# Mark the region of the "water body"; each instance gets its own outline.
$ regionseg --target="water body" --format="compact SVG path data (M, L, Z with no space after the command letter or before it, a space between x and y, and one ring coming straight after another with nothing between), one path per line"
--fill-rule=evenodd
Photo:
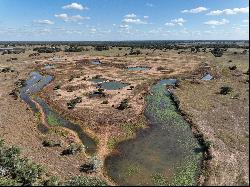
M57 121L57 125L60 126L67 128L77 133L77 134L84 145L85 145L86 151L89 154L93 154L96 152L97 146L95 141L85 133L79 125L72 123L69 121L63 118L58 114L51 109L47 104L45 104L47 103L37 96L35 96L34 99L42 108L45 114L46 118L46 120L48 120L48 116L52 116L55 121ZM22 87L20 91L20 95L21 99L25 101L32 109L35 112L39 112L34 102L32 101L31 96L36 93L40 91L48 84L53 80L53 77L49 75L45 75L45 76L42 75L38 72L33 72L30 74L30 78L26 81L26 86ZM40 125L38 129L43 129Z
M44 69L50 69L54 68L54 65L52 65L48 64L50 65L45 65Z
M151 92L152 94L147 96L146 100L147 104L145 111L145 115L149 121L151 128L147 130L141 130L135 139L122 142L116 147L117 151L105 159L105 168L108 175L119 185L195 185L200 168L202 157L202 150L198 142L194 136L188 124L179 113L174 103L171 98L171 94L166 91L166 86L176 84L176 79L168 79L160 81L152 87Z
M211 74L207 74L201 79L207 81L214 79L213 78L213 76Z
M102 63L98 60L94 60L90 62L92 63L90 64L96 65L100 65Z
M134 71L143 71L148 70L151 68L145 67L128 67L127 70Z
M42 90L43 87L50 83L53 79L53 77L49 75L47 76L43 76L39 73L37 72L33 72L30 74L30 78L24 83L26 83L25 86L20 89L20 98L26 102L32 109L35 112L39 112L35 104L30 97L31 97L31 95L38 92Z
M117 81L110 81L108 82L104 82L100 84L97 85L97 88L102 88L108 90L118 90L123 88L129 85L129 84L124 83Z

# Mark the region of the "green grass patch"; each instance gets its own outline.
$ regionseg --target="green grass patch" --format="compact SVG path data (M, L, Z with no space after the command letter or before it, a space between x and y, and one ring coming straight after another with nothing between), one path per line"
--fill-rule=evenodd
M195 185L196 181L196 177L198 168L197 161L199 158L199 156L197 156L197 160L193 158L187 158L185 163L184 165L179 167L176 172L172 181L172 184L170 185L179 186L190 186Z
M111 139L110 137L107 143L107 145L108 149L113 150L119 142L120 141L116 138L112 137Z
M144 128L145 126L146 125L142 122L137 122L139 123L125 123L121 125L122 129L126 134L126 137L129 138L133 137L138 129Z
M51 126L58 126L59 125L59 121L58 120L54 115L50 113L47 117L48 124Z
M126 176L133 176L139 174L140 170L140 169L139 165L135 164L130 164L127 168L126 172L125 173Z
M61 129L54 127L55 128L50 128L49 130L49 134L56 134L62 137L67 137L69 134L69 132L63 129Z
M159 186L166 186L167 185L167 181L164 175L160 173L156 173L152 175L152 183L153 181L154 185Z
M37 112L34 114L37 121L39 122L41 118L41 113L39 112Z

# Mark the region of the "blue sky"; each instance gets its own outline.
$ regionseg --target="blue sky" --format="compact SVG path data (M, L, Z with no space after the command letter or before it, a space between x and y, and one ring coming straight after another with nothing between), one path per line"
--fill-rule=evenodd
M243 39L249 39L249 4L248 0L75 0L71 1L65 0L0 0L0 41L13 40L55 40L79 40L83 41L90 40L178 40L207 39L221 40L228 39L232 40Z

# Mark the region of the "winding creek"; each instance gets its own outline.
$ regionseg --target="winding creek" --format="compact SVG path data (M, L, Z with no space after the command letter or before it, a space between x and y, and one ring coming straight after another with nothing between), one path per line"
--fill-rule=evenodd
M171 94L166 88L168 86L175 86L176 79L167 79L160 81L151 88L151 93L146 98L146 104L145 115L150 125L149 129L139 131L135 139L126 141L119 143L114 152L107 157L104 163L105 171L112 180L119 185L195 185L199 174L203 155L202 149L197 140L194 136L188 124L181 115L172 99ZM80 126L65 119L51 109L44 100L37 96L32 96L40 91L53 80L53 77L48 75L42 75L38 72L32 72L24 87L20 91L20 97L31 107L34 112L39 112L36 103L42 108L47 120L51 115L58 121L58 125L67 128L76 132L86 148L86 152L90 154L96 153L97 146L95 141L85 133ZM105 85L104 88L109 89L109 85Z
M55 112L48 106L44 100L37 96L32 97L32 96L40 91L53 80L53 76L47 75L43 76L38 72L31 72L30 77L26 82L25 86L20 90L20 95L21 99L25 101L32 109L35 113L40 112L36 105L36 102L41 107L45 115L47 122L49 117L53 117L57 124L56 125L69 129L77 133L78 136L82 142L85 146L86 150L87 153L92 155L96 152L97 146L95 141L85 133L84 132L80 126L69 121L60 116L59 114Z

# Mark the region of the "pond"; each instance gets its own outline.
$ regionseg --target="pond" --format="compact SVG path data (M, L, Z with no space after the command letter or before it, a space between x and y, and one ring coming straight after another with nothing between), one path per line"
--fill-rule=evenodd
M91 60L91 64L95 65L99 65L102 64L101 61L97 60L93 60L92 62Z
M146 104L145 115L151 126L148 130L143 130L139 131L136 138L134 139L122 142L116 147L116 151L105 159L105 168L108 175L119 185L195 185L200 169L202 158L202 150L196 138L194 137L189 125L183 118L177 109L176 106L171 97L171 93L165 90L167 85L172 85L176 83L176 79L169 79L160 81L152 87L151 94L146 97Z
M107 82L104 82L97 85L97 88L102 88L108 90L118 90L123 88L129 85L129 84L124 83L117 81L111 81Z
M213 76L211 74L207 74L201 79L207 81L214 79L213 78Z
M54 65L53 65L47 64L49 65L45 65L44 68L45 69L50 69L54 68Z

